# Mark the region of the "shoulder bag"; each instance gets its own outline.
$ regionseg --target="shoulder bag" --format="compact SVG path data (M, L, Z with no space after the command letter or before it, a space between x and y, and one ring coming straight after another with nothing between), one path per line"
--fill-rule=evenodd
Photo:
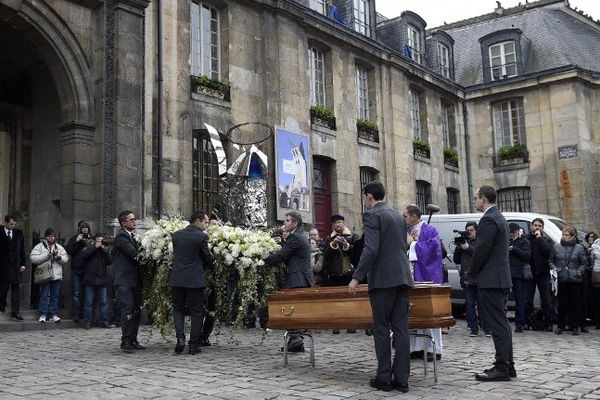
M55 276L54 275L54 269L52 265L52 260L48 260L37 266L34 272L34 283L41 285L49 282L54 280Z

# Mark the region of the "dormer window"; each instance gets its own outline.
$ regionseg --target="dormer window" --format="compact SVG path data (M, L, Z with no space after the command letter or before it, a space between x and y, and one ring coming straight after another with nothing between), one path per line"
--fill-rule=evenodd
M491 74L492 80L496 80L516 76L517 72L515 45L515 41L508 41L506 42L498 43L490 46L489 51Z
M326 2L325 0L308 0L308 7L313 10L318 12L324 15L327 13Z
M450 78L450 49L445 44L438 42L437 45L437 49L438 55L437 53L439 64L439 73L446 78Z
M364 35L370 36L370 25L369 18L370 20L369 5L369 0L353 0L353 20L354 30Z
M422 63L422 43L421 32L415 27L411 25L407 25L407 44L410 51L410 58L420 64Z

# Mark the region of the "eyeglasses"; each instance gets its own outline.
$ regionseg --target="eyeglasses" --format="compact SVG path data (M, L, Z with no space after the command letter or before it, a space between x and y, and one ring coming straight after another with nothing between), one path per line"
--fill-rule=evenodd
M567 237L572 237L573 235L569 233L563 233L562 236Z

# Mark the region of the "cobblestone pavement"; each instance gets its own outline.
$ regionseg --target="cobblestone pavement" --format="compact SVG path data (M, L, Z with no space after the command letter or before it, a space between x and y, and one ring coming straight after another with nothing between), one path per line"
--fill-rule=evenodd
M237 333L239 344L229 344L227 332L222 332L210 347L197 356L173 354L174 344L165 342L157 333L146 328L142 340L149 349L126 355L119 350L120 329L48 329L40 331L10 332L0 333L0 399L106 399L110 398L251 399L379 399L384 398L421 399L600 399L600 330L580 335L527 332L514 335L515 358L518 377L510 382L478 383L472 375L489 366L493 356L492 340L483 336L469 338L464 321L459 321L444 338L444 355L439 364L439 382L435 384L432 370L424 377L422 360L412 360L409 393L375 391L367 385L376 365L372 338L361 333L333 335L329 332L316 333L316 368L309 366L309 353L290 354L289 367L283 368L283 357L279 351L282 331L271 331L261 342L261 330L248 330Z

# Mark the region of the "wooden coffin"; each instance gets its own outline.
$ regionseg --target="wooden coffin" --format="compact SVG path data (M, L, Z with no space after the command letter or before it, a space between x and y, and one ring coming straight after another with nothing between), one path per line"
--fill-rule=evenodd
M367 285L359 285L355 295L350 294L347 287L318 287L294 289L286 289L267 295L268 309L268 327L272 329L292 330L313 329L366 329L372 327L372 314ZM440 328L454 325L450 296L451 286L428 284L416 284L410 293L409 327L413 329L422 328Z

